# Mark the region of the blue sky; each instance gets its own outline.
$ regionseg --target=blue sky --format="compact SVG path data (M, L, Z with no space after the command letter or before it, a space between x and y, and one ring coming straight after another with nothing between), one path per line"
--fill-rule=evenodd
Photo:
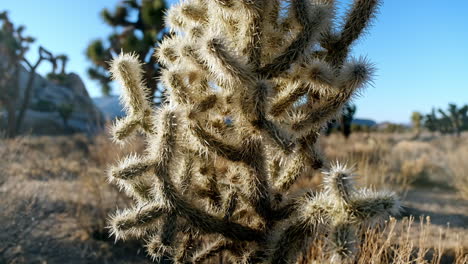
M370 87L355 101L358 107L357 117L374 119L378 121L409 122L409 118L413 110L428 112L433 106L444 107L450 102L461 104L468 104L468 19L466 15L468 8L468 1L464 0L441 1L437 0L386 0L374 25L365 37L354 46L353 52L355 56L366 56L375 63L378 69L374 83L374 87ZM27 28L26 33L37 38L37 43L56 53L66 53L70 59L68 70L80 74L84 80L91 95L99 97L100 91L98 84L90 80L85 73L89 64L84 54L87 44L93 39L107 36L111 29L103 23L99 16L100 10L105 7L111 8L120 0L1 0L0 10L9 10L11 18L16 24L24 24ZM35 58L37 53L34 47L28 54L31 59ZM339 6L345 6L352 0L341 0ZM45 66L40 69L41 74L50 70Z

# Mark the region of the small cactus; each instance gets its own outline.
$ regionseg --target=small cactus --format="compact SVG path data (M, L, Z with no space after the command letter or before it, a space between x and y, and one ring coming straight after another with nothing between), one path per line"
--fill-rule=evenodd
M235 263L293 263L303 249L326 237L330 250L330 259L336 261L353 258L359 249L359 229L377 223L399 211L399 203L394 193L354 188L352 170L337 162L326 169L323 192L308 190L299 195L290 188L302 174L325 167L316 146L320 131L371 78L374 69L367 60L348 58L349 46L357 39L375 13L379 2L374 0L357 0L349 10L341 27L334 25L334 0L301 0L293 1L263 0L192 0L179 3L169 10L166 20L174 34L164 39L156 51L157 58L165 67L160 77L167 90L167 103L157 110L153 110L145 99L149 96L135 55L121 55L111 63L112 76L123 85L121 98L128 115L116 123L112 131L115 141L124 144L131 135L140 132L146 135L147 149L144 155L131 154L109 170L109 179L136 200L134 207L117 212L111 217L111 230L117 239L140 238L146 240L148 254L155 259L168 255L177 263L202 263L217 255L229 256Z

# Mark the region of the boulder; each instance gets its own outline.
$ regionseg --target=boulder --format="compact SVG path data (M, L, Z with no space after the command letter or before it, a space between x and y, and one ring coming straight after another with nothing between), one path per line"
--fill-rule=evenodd
M34 81L28 109L26 110L20 133L26 133L46 135L55 134L67 134L77 132L93 133L99 131L104 125L105 120L101 112L95 105L93 101L90 97L82 80L77 74L69 73L55 80L48 80L37 74ZM29 73L25 68L21 68L19 83L20 96L24 94L24 90L29 77ZM6 126L5 118L2 118L1 126ZM18 106L23 100L21 97L18 101ZM6 113L0 113L5 117ZM63 116L67 116L64 121Z
M99 97L93 98L94 103L100 110L103 114L106 120L111 121L115 120L116 118L120 118L125 116L126 115L123 108L121 104L118 96L102 96L104 97Z

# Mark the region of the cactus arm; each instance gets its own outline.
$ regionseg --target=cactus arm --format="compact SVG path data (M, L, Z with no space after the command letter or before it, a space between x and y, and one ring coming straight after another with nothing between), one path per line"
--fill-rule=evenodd
M160 236L161 243L165 246L170 247L174 244L177 232L177 216L174 212L170 212L172 213L165 215L162 226Z
M201 127L201 125L197 123L191 124L190 129L194 136L197 138L201 145L208 149L212 152L222 157L234 162L238 162L243 160L243 151L241 148L227 144L216 138Z
M227 197L224 202L223 207L223 220L230 220L234 213L237 208L238 204L238 196L237 191L233 190L232 190L228 193Z
M265 159L265 155L263 147L259 140L253 140L247 143L244 159L245 163L249 166L251 170L249 182L249 193L248 198L249 202L258 214L266 220L268 221L271 215L272 210L271 206L270 197L270 189L266 167Z
M283 174L275 183L275 186L277 190L281 193L282 193L288 190L295 182L304 171L306 167L306 158L303 152L302 151L298 151L291 160L288 165L288 166Z
M320 153L317 151L315 146L320 135L319 133L315 131L311 131L309 134L303 137L299 140L299 143L308 163L312 169L321 169L323 166L324 162L322 157Z
M242 53L247 55L248 60L248 64L252 65L254 69L258 69L261 65L262 47L262 37L263 31L262 29L263 23L262 9L266 1L264 0L253 1L249 0L242 0L241 2L245 10L246 18L242 21L246 21L247 25L243 26L245 29L245 33L244 46Z
M229 8L233 6L234 5L233 0L214 0L214 2L215 2L219 5L223 7L225 7Z
M148 160L143 159L145 158L140 157L135 154L132 154L120 161L118 165L111 168L110 170L110 174L109 178L111 181L115 178L123 180L131 180L140 176L144 173L150 170L154 165L154 161Z
M182 240L176 253L174 257L175 261L175 263L179 264L183 264L186 263L189 258L193 248L194 238L194 234L193 236L192 232L188 231L183 234Z
M240 85L253 86L255 82L255 78L252 74L250 69L242 64L228 52L228 51L220 38L209 38L206 42L201 51L202 51L204 62L209 70L218 81L223 84L222 87L228 91L233 91L235 85Z
M367 63L365 59L361 59L359 60L353 61L345 65L341 71L338 81L339 92L334 95L328 95L318 106L312 107L305 113L300 113L292 122L291 127L293 130L298 132L306 130L311 127L320 127L336 113L356 92L360 88L368 82L373 74L373 66Z
M384 219L389 216L394 216L398 215L400 210L401 210L399 201L395 193L383 191L377 192L365 189L359 191L359 195L352 199L349 205L348 209L351 215L352 215L359 219L369 221L375 220Z
M206 213L200 209L193 206L191 204L174 192L170 197L170 201L174 206L174 211L181 217L185 218L192 227L193 228L207 234L220 234L227 238L239 241L260 241L264 239L264 234L262 232L234 222L221 220L216 217Z
M243 90L243 96L241 100L240 108L244 118L248 120L253 128L262 132L268 137L281 149L286 153L290 153L295 144L285 135L285 134L281 129L266 117L266 104L268 85L263 82L258 82L255 86L252 94L249 90Z
M274 252L269 261L272 264L285 264L289 263L293 260L299 255L302 248L304 242L309 239L313 234L311 229L315 228L312 226L304 226L303 223L294 223L285 229L281 236L275 245L276 250Z
M118 213L111 218L111 232L118 238L124 239L128 237L136 237L140 236L144 232L144 228L160 218L161 217L170 211L166 208L165 208L158 204L151 204L149 205L135 208L131 210L126 210Z
M332 68L326 63L319 61L312 61L310 64L304 67L297 67L294 72L294 75L291 80L286 80L285 88L273 98L269 113L272 117L277 117L284 113L293 103L297 102L299 98L309 93L325 94L326 95L334 92L333 83L334 80Z
M273 117L277 117L281 115L288 108L302 96L308 93L307 86L303 85L303 83L296 81L287 83L285 88L274 98L270 108L269 114L273 116Z
M115 142L122 143L136 131L138 127L141 123L141 120L137 118L128 116L130 117L127 117L116 120L111 129L111 133L112 137Z
M178 72L167 70L163 70L162 75L162 80L164 84L169 90L169 95L173 100L179 104L183 105L187 105L193 103L191 99L188 87L183 83L181 76L182 74Z
M224 240L220 239L212 243L205 247L194 255L191 261L195 264L203 263L209 259L224 251L234 249L235 247L234 243Z
M184 158L183 163L183 168L179 180L181 193L184 194L188 191L193 179L194 167L195 160L194 159L193 154L189 153L187 153Z
M354 42L370 24L379 6L381 1L377 0L355 0L351 8L347 12L343 26L340 32L336 34L331 32L324 34L324 37L321 42L323 47L327 49L325 60L330 63L336 68L340 68L348 55L351 46Z
M283 131L273 122L265 118L261 120L261 126L266 133L280 149L282 149L285 154L290 154L294 148L295 144L290 138L286 136L284 131Z
M312 40L318 36L325 25L324 23L332 13L332 5L329 3L323 3L317 4L311 7L307 5L305 0L297 0L292 3L293 6L299 22L303 28L297 37L286 49L282 54L277 57L270 63L259 69L258 73L265 78L271 78L277 76L289 68L305 51L309 46Z

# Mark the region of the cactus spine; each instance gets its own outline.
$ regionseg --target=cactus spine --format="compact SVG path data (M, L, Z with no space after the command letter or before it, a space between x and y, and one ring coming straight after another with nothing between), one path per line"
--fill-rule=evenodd
M349 47L365 28L378 7L378 1L368 0L354 1L341 28L333 24L334 6L331 0L302 0L292 1L262 0L191 0L179 3L169 10L166 20L174 34L164 39L156 51L157 58L165 67L160 76L168 92L168 102L157 111L153 111L145 100L149 93L141 79L142 74L135 56L121 55L112 62L111 73L123 85L122 100L129 115L116 123L113 132L114 140L124 143L127 137L139 130L146 135L148 148L144 156L132 155L110 169L109 178L135 199L135 207L116 213L111 220L111 229L117 238L137 237L148 240L148 253L154 258L170 254L177 263L201 263L219 254L230 257L235 263L292 263L302 250L318 239L329 238L330 259L341 260L355 256L359 243L358 229L377 222L399 211L399 204L394 194L353 188L353 171L343 165L333 163L326 173L324 192L305 191L302 195L295 194L289 189L299 177L308 171L322 168L324 163L315 147L320 130L371 79L373 68L366 59L353 59L348 56Z

